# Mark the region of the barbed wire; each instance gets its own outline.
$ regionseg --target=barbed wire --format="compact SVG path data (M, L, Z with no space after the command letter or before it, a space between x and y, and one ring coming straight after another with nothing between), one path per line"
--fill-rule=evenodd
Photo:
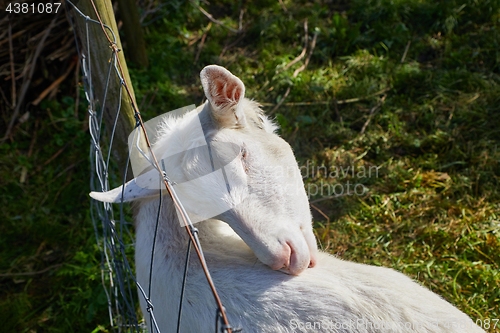
M153 152L141 115L136 106L129 87L124 79L123 69L118 56L116 37L112 29L103 23L93 1L91 1L97 20L92 19L69 0L67 2L77 14L85 19L85 40L79 41L85 46L85 50L78 49L81 64L85 94L88 103L89 123L89 130L91 137L90 157L91 165L90 186L92 191L109 191L111 156L115 131L121 110L122 92L123 88L133 109L136 122L134 135L141 136L146 145L150 163L161 174L163 182L181 219L189 236L186 256L177 323L177 332L181 331L182 306L187 276L191 247L194 248L213 294L217 306L215 318L215 332L229 333L233 332L226 315L225 311L206 264L196 228L194 228L165 171L165 165L161 167ZM110 203L103 203L91 200L91 213L96 239L102 253L101 264L101 276L107 298L111 326L121 332L146 332L145 322L138 319L133 285L137 286L140 296L146 301L148 314L153 332L160 332L154 313L154 306L151 301L151 283L153 259L162 203L162 192L160 188L159 193L160 198L151 252L150 275L149 286L141 286L136 279L128 257L127 251L133 248L132 225L126 221L123 202L119 206L119 219L115 220L115 213ZM109 60L101 105L96 101L92 71L92 54L89 29L90 24L100 25L112 51ZM104 126L103 119L106 108L114 110L115 118L109 139L105 142ZM122 183L125 184L130 158L129 154L123 175ZM116 88L119 94L113 94L117 100L109 100L108 92ZM137 144L136 148L142 153L141 147Z

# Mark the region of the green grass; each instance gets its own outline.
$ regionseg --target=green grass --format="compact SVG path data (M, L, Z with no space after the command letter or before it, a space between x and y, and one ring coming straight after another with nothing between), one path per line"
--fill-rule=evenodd
M106 302L100 282L99 253L88 214L89 204L88 196L89 172L87 153L89 145L83 117L86 108L80 109L80 118L74 115L74 100L67 98L59 102L44 103L40 109L51 115L46 120L30 121L17 132L14 142L0 145L1 156L0 171L0 202L2 206L0 230L0 262L1 272L13 275L0 278L2 285L0 295L0 317L3 332L58 332L87 331L97 312L104 313ZM15 275L27 272L36 273L32 275ZM24 172L27 176L21 181Z
M218 0L199 4L226 25L236 29L243 9L243 34L236 34L217 24L211 24L190 2L171 2L145 20L157 19L145 28L151 67L144 70L131 69L140 107L146 119L167 111L203 100L198 75L203 66L214 63L225 66L245 82L248 96L264 104L265 111L271 111L290 87L289 95L272 115L281 126L281 135L291 143L301 164L321 171L305 175L306 188L362 184L368 191L362 195L344 195L330 198L317 194L312 196L315 230L322 248L347 260L396 268L436 292L476 320L500 319L500 66L500 1L447 1L409 0L285 2L286 11L277 1L235 2ZM88 138L83 117L74 118L69 111L71 100L62 100L42 106L52 110L51 119L30 120L21 126L13 143L1 145L0 187L3 210L0 228L1 272L37 271L54 264L64 264L37 276L1 278L0 318L11 332L60 332L104 330L109 326L104 296L100 285L99 258L88 213ZM308 66L294 77L294 73L304 62L305 58L289 68L285 66L303 51L305 18L308 23L308 41L318 35ZM31 134L37 127L38 139L30 152ZM24 167L29 178L22 184L19 180ZM357 172L372 167L379 171L371 174ZM64 152L44 165L62 147ZM354 167L356 174L340 173Z

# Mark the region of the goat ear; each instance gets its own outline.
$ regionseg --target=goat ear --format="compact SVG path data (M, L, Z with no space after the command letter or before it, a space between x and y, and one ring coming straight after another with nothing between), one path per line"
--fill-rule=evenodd
M240 128L246 126L246 119L240 102L244 99L245 87L242 81L231 73L226 69L215 65L211 65L204 68L200 74L201 82L206 96L210 104L213 118L221 127L234 128Z
M102 202L117 203L122 202L127 202L150 197L154 197L159 195L159 190L145 188L138 185L135 178L121 186L106 192L92 192L88 195L94 199Z

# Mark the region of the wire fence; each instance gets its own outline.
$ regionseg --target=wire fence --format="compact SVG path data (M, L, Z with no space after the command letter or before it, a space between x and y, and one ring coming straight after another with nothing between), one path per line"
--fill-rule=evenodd
M91 217L93 224L97 243L101 251L101 279L107 297L110 325L119 332L145 332L146 328L139 319L137 312L135 278L129 257L132 252L133 244L132 225L126 220L123 205L119 206L118 219L111 204L91 200ZM116 69L116 57L111 52L103 92L99 92L102 97L101 102L97 102L91 58L97 50L90 48L90 41L89 24L101 24L81 11L72 2L66 1L77 13L85 19L85 40L77 40L78 54L80 58L85 95L88 104L89 124L89 132L91 136L90 157L91 164L90 185L91 191L106 191L110 189L110 177L113 177L111 160L114 136L114 129L105 130L104 114L108 108L118 118L121 108L121 79ZM109 95L109 91L116 91L117 93ZM112 30L107 27L112 35Z
M74 16L72 22L74 27L76 16L84 20L84 33L79 36L75 33L81 65L85 96L88 103L89 131L91 136L90 155L91 166L90 185L91 191L105 192L110 190L110 183L126 183L130 154L123 170L118 171L114 161L114 148L117 144L115 134L122 107L122 96L124 89L134 109L136 124L133 135L141 139L137 139L138 144L134 148L140 151L157 171L161 174L164 184L186 228L189 237L180 299L168 301L179 301L178 323L172 323L173 328L176 324L177 332L182 332L182 306L191 248L195 249L206 274L207 282L212 289L217 306L214 310L215 318L214 332L237 332L231 329L222 304L217 294L206 265L197 233L172 187L168 177L152 152L148 137L140 113L136 108L123 76L122 66L119 61L116 37L112 29L103 23L92 0L91 0L97 20L93 19L68 0L68 9L73 9ZM135 278L133 263L129 258L133 257L134 243L133 224L127 221L127 208L122 202L117 208L108 203L91 200L91 214L97 243L101 251L101 278L107 297L110 325L117 332L146 332L147 328L137 309L137 294L146 301L149 319L151 332L160 332L155 317L154 305L151 301L151 279L153 260L151 261L149 286L140 285ZM94 73L95 56L99 52L108 52L109 56L105 61L106 75L104 81L97 83ZM107 50L93 50L91 38L107 38L110 46ZM90 28L94 24L102 27L102 35L97 36L92 34ZM109 129L109 123L104 120L111 113L113 125ZM156 230L151 248L151 257L155 249ZM157 214L156 229L161 222ZM97 87L102 87L102 91L97 91ZM138 142L146 143L146 148ZM159 189L161 210L161 191Z

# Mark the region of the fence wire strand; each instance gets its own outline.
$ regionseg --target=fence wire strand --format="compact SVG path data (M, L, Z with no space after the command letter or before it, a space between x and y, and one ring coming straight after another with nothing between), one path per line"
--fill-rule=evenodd
M112 29L103 23L92 0L90 0L98 20L92 19L69 0L67 0L68 7L85 20L85 41L77 41L78 54L80 58L85 94L88 103L89 129L91 138L90 155L91 166L90 185L91 191L104 192L110 189L110 167L115 132L121 110L122 88L126 90L135 113L136 122L135 133L137 137L136 148L162 176L164 184L183 220L189 237L177 320L176 327L178 332L182 332L181 320L183 299L186 283L191 247L196 251L217 305L215 320L215 332L232 333L226 314L209 273L198 237L197 229L193 227L165 172L165 166L161 168L153 153L140 115L133 101L128 87L124 81L116 43L116 37ZM142 314L149 317L153 332L160 332L154 312L154 306L151 300L152 270L158 227L163 199L161 190L158 191L160 197L153 242L151 246L151 259L148 286L141 286L136 280L133 269L128 259L133 248L132 224L126 221L123 202L119 205L118 220L116 220L112 204L91 201L91 214L96 240L101 252L101 277L107 299L110 324L113 329L119 332L146 332L145 322L138 317L135 297L136 293L146 301L148 313ZM109 57L102 101L95 101L96 94L92 73L92 56L97 50L91 50L91 36L89 30L91 24L101 26L103 34L110 44L112 51ZM114 109L114 122L108 138L104 132L103 118L105 110ZM149 150L146 154L139 145L140 135L146 142ZM130 158L129 154L121 183L125 184ZM112 90L118 91L118 94L112 94L116 100L109 100L108 93ZM71 21L75 27L74 16Z

